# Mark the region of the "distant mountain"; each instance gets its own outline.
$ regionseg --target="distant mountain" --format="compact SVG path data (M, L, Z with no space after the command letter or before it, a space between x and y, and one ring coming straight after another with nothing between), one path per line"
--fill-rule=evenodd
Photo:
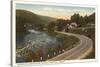
M43 23L47 21L42 20L40 17L33 13L29 11L25 10L16 10L16 19L17 23L27 23L34 24Z
M48 24L48 22L56 20L57 19L45 16L38 15L32 12L26 10L22 10L18 9L16 11L16 33L19 34L24 34L26 30L24 26L24 25L29 24L36 26L40 26L42 24Z
M55 21L56 21L56 18L46 16L38 15L41 19L48 22Z
M24 23L29 23L36 24L40 23L39 24L43 23L47 23L53 21L57 20L55 19L57 18L54 18L46 16L38 15L32 12L25 10L16 10L16 19L20 18L19 19L21 22L23 19ZM18 20L18 22L19 22L19 21Z

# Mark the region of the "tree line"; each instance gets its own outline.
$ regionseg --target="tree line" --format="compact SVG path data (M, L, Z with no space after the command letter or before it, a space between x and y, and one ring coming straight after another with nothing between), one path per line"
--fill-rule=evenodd
M74 13L76 14L72 15L70 20L66 19L67 20L63 19L58 19L55 21L50 22L47 27L48 31L54 31L56 28L57 31L61 31L65 29L67 32L68 28L68 24L69 25L72 23L76 23L77 25L77 27L84 27L88 24L95 24L95 13L93 13L90 15L89 16L85 15L84 17L77 13L78 14Z

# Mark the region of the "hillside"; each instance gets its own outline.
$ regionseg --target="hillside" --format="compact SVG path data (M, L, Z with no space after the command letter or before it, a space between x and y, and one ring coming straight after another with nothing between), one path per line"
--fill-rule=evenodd
M56 18L46 16L38 15L41 19L47 22L56 21Z
M45 25L46 23L47 25L49 21L53 21L54 19L53 17L53 19L49 17L39 15L35 14L32 12L25 10L21 10L17 9L16 12L16 34L18 35L22 34L20 35L24 35L26 31L26 27L25 29L24 25L33 25L34 28L39 27L41 27ZM49 18L50 18L50 19L49 20Z
M17 23L23 22L26 23L33 23L31 24L35 23L36 24L46 22L44 21L35 14L29 11L25 10L16 10L16 19Z

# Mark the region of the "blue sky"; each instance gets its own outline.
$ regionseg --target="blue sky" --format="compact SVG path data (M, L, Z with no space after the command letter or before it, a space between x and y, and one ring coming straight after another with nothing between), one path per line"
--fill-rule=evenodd
M95 13L95 9L94 8L82 7L77 7L63 6L59 6L47 5L43 5L29 4L25 4L17 3L16 5L16 9L22 9L30 11L36 14L43 15L44 16L48 16L52 17L57 18L70 19L70 16L74 14L74 13L78 13L82 16L89 15L93 13L94 11Z

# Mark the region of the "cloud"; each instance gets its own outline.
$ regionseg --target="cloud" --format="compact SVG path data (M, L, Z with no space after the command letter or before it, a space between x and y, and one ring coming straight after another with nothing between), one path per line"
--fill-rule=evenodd
M64 9L57 9L57 11L67 11Z
M47 7L43 7L45 8L41 8L45 11L50 11L61 12L65 12L67 10L59 8Z
M50 7L49 7L44 7L43 10L45 10L50 11L54 9Z

